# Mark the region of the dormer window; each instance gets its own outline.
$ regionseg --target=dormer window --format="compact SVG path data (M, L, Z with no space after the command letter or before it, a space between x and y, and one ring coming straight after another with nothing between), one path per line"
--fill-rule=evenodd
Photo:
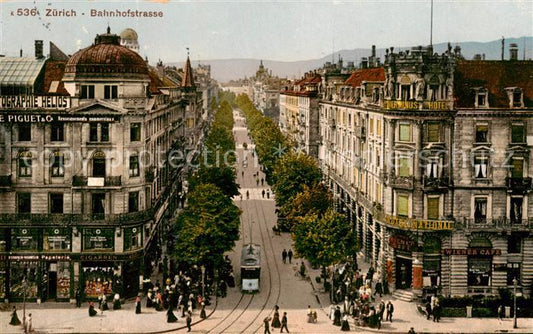
M488 100L488 90L484 88L475 88L475 107L478 108L487 108L489 107Z
M515 87L510 87L506 89L508 95L510 108L522 108L524 107L523 96L523 91L521 88Z

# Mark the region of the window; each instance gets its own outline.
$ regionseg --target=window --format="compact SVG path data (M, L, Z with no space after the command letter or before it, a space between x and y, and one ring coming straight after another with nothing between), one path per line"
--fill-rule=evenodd
M142 247L142 226L138 226L140 227L126 228L124 229L125 235L125 239L124 244L125 250L132 250L137 249Z
M92 176L95 177L105 177L106 173L106 158L104 153L100 151L96 152L93 157Z
M369 123L369 132L372 136L374 133L374 119L372 118L370 118Z
M118 86L116 85L105 85L104 88L104 99L117 99L118 97Z
M487 198L476 198L474 202L474 217L475 223L486 223L487 215Z
M510 204L510 216L511 224L521 224L522 222L522 218L523 198L521 197L511 197Z
M139 209L139 192L130 192L128 198L128 208L129 212L137 212Z
M31 141L31 124L29 123L22 123L18 124L18 141Z
M381 137L382 132L381 129L381 120L379 119L375 122L377 123L376 132L377 136L380 137Z
M91 250L95 251L102 250L112 250L114 247L114 229L110 228L83 228L83 250Z
M88 139L92 142L94 142L98 141L98 124L96 123L90 123L90 139Z
M522 102L522 90L518 89L516 89L513 91L512 98L512 103L513 107L518 108L523 107Z
M479 143L484 143L488 142L488 125L486 124L477 124L476 127L476 142Z
M130 140L131 142L140 141L141 139L141 123L131 123L130 126Z
M521 249L522 239L519 235L513 234L511 234L508 238L507 252L513 254L517 254L521 253Z
M408 215L408 196L406 195L398 195L397 198L397 215L407 217Z
M17 193L17 212L20 213L31 213L31 193Z
M483 88L475 88L476 93L475 106L475 107L480 108L488 108L487 97L488 96L487 89Z
M401 98L403 101L407 101L411 99L411 85L401 85Z
M18 164L18 176L21 177L31 177L32 175L32 153L28 151L22 151L19 153Z
M50 196L50 213L56 214L60 214L63 213L63 194L61 193L51 193Z
M428 158L426 165L425 176L428 178L437 178L440 176L439 173L439 167L440 163L438 158Z
M427 141L430 142L440 142L440 124L438 123L433 123L433 122L427 124Z
M514 178L523 178L524 160L525 159L519 158L512 158L511 177Z
M525 141L524 124L522 123L513 123L511 126L511 142L514 143L524 143Z
M468 256L468 286L490 286L491 282L492 269L492 257L478 257Z
M62 123L52 123L51 126L51 140L52 142L59 141L64 141L64 124Z
M52 228L47 228L43 229L43 251L66 251L70 250L71 240L71 229L54 227ZM60 264L61 262L57 263Z
M438 197L428 197L427 202L427 219L434 220L438 220L440 215L440 198Z
M101 133L100 136L100 141L104 142L108 142L109 140L109 123L101 123L100 126Z
M482 156L478 156L474 157L474 177L477 178L487 178L488 172L487 174L488 162L488 157Z
M406 177L411 176L411 158L409 157L399 157L398 160L398 176L402 177Z
M52 164L51 165L51 176L54 177L63 177L64 175L64 156L59 152L53 152L55 153L51 155Z
M507 263L507 285L509 286L513 286L514 284L513 280L516 279L517 281L517 285L520 285L521 263L513 262L510 263Z
M80 98L83 99L94 99L95 97L95 86L93 85L81 85L80 88Z
M129 159L129 175L130 177L134 177L139 176L139 160L138 156L131 156Z
M102 216L105 212L105 193L94 193L91 195L92 213L95 214L102 214Z
M399 127L399 141L403 141L406 142L411 141L411 129L410 124L400 124Z

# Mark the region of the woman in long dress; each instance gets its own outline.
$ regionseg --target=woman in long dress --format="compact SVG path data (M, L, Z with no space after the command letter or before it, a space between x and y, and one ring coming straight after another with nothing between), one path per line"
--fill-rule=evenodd
M350 326L348 320L348 315L345 313L343 317L342 322L341 331L350 331Z
M205 303L203 302L201 302L201 307L200 318L202 319L206 319Z
M167 314L167 323L172 323L177 322L178 318L174 315L173 311L173 307L171 305L168 309Z
M140 314L141 312L141 299L140 294L139 294L136 299L136 303L135 312L136 314Z
M275 305L275 309L272 321L272 324L271 324L273 328L281 328L281 324L279 316L279 306L277 305Z
M94 307L94 303L90 301L89 306L88 312L90 317L92 317L96 316L97 312Z
M148 308L153 307L153 300L152 300L153 298L152 289L149 289L147 294L146 307Z
M21 324L21 322L16 312L16 306L13 306L13 312L12 310L11 320L9 324L15 326L17 326Z
M122 308L121 307L120 297L118 293L117 292L114 296L113 303L113 310L117 310Z

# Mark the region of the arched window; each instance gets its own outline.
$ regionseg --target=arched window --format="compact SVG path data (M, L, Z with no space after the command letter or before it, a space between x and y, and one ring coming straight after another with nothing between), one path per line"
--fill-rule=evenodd
M96 151L93 156L92 167L92 176L95 177L105 177L106 173L106 158L105 153L101 151Z

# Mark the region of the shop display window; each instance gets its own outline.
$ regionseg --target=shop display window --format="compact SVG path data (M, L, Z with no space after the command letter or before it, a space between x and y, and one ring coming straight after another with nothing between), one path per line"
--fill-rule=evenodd
M57 262L57 298L70 298L70 262Z
M138 227L129 228L125 228L125 237L124 244L125 250L135 250L141 248L142 248L142 226L138 226Z
M2 261L0 261L0 299L3 300L6 298L6 293L5 286L6 288L7 270L7 266L6 262Z
M83 249L86 250L98 251L101 250L113 250L114 246L114 229L104 228L88 228L83 230Z
M38 274L38 270L39 262L35 261L22 261L18 262L12 261L10 264L10 291L11 297L16 298L24 298L24 289L25 291L26 298L37 298ZM25 289L23 283L25 279L27 283Z
M491 277L492 273L491 269L492 265L492 259L487 257L469 257L468 262L468 286L491 286Z
M24 228L15 228L11 230L11 249L14 251L38 251L38 230L34 229Z
M48 228L43 230L43 251L70 251L71 243L71 233L70 229L60 228Z
M113 284L114 270L112 266L104 266L95 264L90 266L83 266L83 277L85 282L84 293L87 298L98 298L103 292L107 295L113 293Z

